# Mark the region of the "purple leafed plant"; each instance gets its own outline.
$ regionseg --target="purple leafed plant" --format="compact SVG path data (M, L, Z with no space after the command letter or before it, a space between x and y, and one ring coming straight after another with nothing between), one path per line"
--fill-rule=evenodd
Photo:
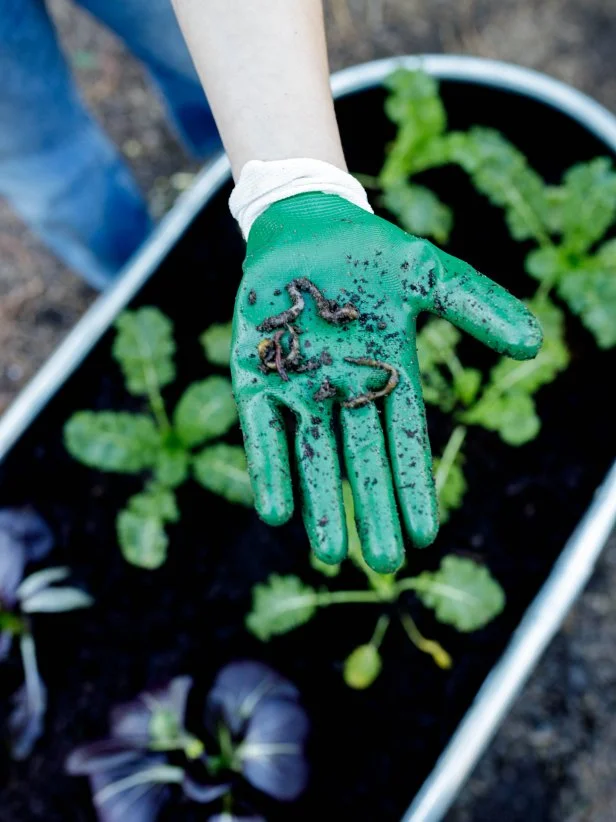
M179 786L188 800L213 806L210 818L214 822L264 822L262 817L251 812L238 812L233 795L233 785L239 776L262 792L280 801L293 801L306 787L308 771L304 748L308 732L308 719L299 702L299 693L293 685L263 664L252 662L237 662L227 666L220 672L206 701L204 731L210 733L208 745L186 729L186 712L193 681L187 677L175 678L165 688L141 694L136 700L112 710L109 739L81 746L68 758L67 769L70 774L89 776L99 822L153 822L169 796L171 785Z
M82 591L73 587L56 585L69 577L70 569L62 567L45 569L24 577L28 563L43 561L53 546L53 536L48 526L36 513L28 509L0 509L0 663L7 659L15 642L19 643L24 673L24 685L13 695L13 710L8 719L12 755L16 759L25 759L42 733L47 700L46 690L38 669L35 644L31 628L30 614L38 613L57 613L88 607L92 604L92 599Z

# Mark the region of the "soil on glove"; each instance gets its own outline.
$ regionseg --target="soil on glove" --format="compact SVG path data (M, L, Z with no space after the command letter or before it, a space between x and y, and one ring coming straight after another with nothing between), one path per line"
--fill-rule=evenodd
M32 504L51 524L59 543L51 562L73 566L76 578L97 598L94 610L71 615L39 617L35 626L42 672L51 693L46 735L29 761L20 765L0 758L0 822L92 822L94 815L85 782L62 775L63 760L76 744L104 735L110 707L152 684L181 673L191 673L204 693L219 667L231 659L251 657L265 660L299 685L314 727L309 751L313 769L310 791L295 806L264 808L271 820L351 819L366 822L399 820L501 652L610 465L616 446L612 407L601 399L606 374L614 373L616 352L600 352L576 319L569 317L566 331L573 358L569 370L536 396L543 427L535 442L519 448L507 447L495 434L471 428L465 450L468 490L463 510L454 513L432 549L408 551L408 572L437 567L443 554L457 552L487 563L508 594L504 614L484 630L467 636L437 624L428 612L415 605L412 611L424 633L439 639L455 659L453 671L443 672L410 645L401 630L393 629L384 641L384 672L368 692L352 692L342 683L342 663L352 649L370 638L378 613L371 606L346 606L321 612L310 624L264 646L246 632L243 623L251 601L251 587L272 573L295 573L316 586L325 580L307 566L308 546L300 518L280 529L267 528L251 511L232 506L189 482L178 492L182 521L170 528L170 558L162 570L148 573L131 568L119 556L114 527L115 514L141 485L138 479L96 473L73 461L62 448L63 422L77 409L136 409L109 354L113 333L109 332L0 466L0 497L3 505ZM209 374L197 337L210 323L228 321L241 272L243 244L227 209L225 189L197 220L132 305L157 305L175 321L178 350L178 381L165 394L172 406L186 385ZM562 115L513 95L446 83L443 90L452 129L484 124L501 129L551 183L570 165L608 152L600 143ZM424 181L455 209L456 227L447 250L469 261L520 296L531 295L534 285L522 272L526 246L510 243L501 212L475 193L462 171L450 169L426 174ZM377 174L393 129L382 116L383 92L374 91L338 104L352 170ZM160 818L180 822L205 818L203 808L186 805L177 797ZM488 369L496 357L469 339L461 350L464 361ZM451 431L447 419L430 409L429 422L435 452L439 452ZM20 680L17 659L0 680L1 709ZM346 568L331 587L356 587L362 582L353 568Z

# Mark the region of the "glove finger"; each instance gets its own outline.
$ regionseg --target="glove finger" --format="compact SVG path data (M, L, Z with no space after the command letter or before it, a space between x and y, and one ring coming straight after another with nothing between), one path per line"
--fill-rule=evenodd
M384 438L376 406L372 403L363 407L352 409L342 408L341 419L343 434L345 461L355 503L355 514L364 557L368 565L378 573L392 573L401 566L404 558L404 547Z
M438 251L438 257L441 263L436 269L437 277L430 299L429 310L451 322L497 352L522 360L536 356L542 344L542 332L539 323L523 303L498 284L478 272L470 265L448 254Z
M283 524L291 518L294 508L288 449L283 420L278 409L264 394L258 394L245 401L239 403L239 415L243 433L249 473L255 501L255 507L260 517L269 525L278 526Z
M298 413L299 422L296 437L296 455L302 498L304 522L310 543L316 556L326 564L339 564L347 555L347 534L342 495L340 469L335 438L332 424L331 409L321 409L318 416L305 412Z
M434 542L439 528L438 507L432 468L432 461L418 366L416 360L400 371L398 387L385 399L385 415L393 474L399 503L406 528L414 544L421 549Z

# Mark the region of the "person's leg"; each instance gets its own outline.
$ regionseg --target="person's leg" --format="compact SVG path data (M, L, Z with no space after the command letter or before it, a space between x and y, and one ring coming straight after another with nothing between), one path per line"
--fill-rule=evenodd
M192 153L200 157L206 157L222 148L216 125L175 16L170 0L76 0L84 7L122 38L134 54L145 63L164 96L172 118L183 140Z
M42 0L0 0L0 192L39 235L64 261L97 288L105 287L150 231L151 223L146 207L133 179L117 152L84 108L75 88Z

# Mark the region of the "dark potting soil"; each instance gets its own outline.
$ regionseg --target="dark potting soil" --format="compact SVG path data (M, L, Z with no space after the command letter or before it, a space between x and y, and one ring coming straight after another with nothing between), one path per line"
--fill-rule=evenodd
M96 473L71 460L62 446L62 426L75 409L134 409L140 405L128 397L109 350L114 333L108 333L0 465L0 505L33 505L49 522L58 538L53 563L73 566L76 578L97 598L92 611L36 618L35 629L42 673L51 693L46 733L29 762L15 765L4 754L0 760L0 822L92 822L94 815L85 781L63 775L63 761L75 745L105 734L109 707L179 673L192 673L198 685L190 715L196 731L200 720L199 700L224 662L239 658L261 658L299 685L312 720L310 789L297 804L280 809L263 803L270 820L348 819L384 822L399 820L539 589L613 459L616 445L612 406L602 401L608 375L614 375L616 352L600 352L576 318L568 318L567 339L573 354L570 369L536 396L543 427L537 440L520 448L508 447L495 434L472 428L467 441L465 471L469 486L463 510L455 512L430 550L409 550L409 572L436 567L443 555L456 551L486 562L507 591L507 606L502 616L484 630L467 636L440 625L417 604L412 610L423 632L440 640L456 660L452 671L441 672L394 627L384 642L384 672L368 692L352 692L343 683L340 668L349 651L370 638L378 614L372 606L344 606L322 612L309 624L264 646L247 633L242 622L250 607L252 586L273 572L297 574L316 586L325 581L307 565L308 547L300 518L280 529L267 528L252 512L232 505L189 482L178 492L183 521L171 528L170 558L162 570L150 573L131 568L119 556L114 525L116 512L141 485L137 479ZM172 406L186 385L209 374L197 337L212 322L228 321L241 272L243 244L226 208L227 188L213 199L132 304L158 306L174 320L178 345L178 381L165 394ZM568 165L608 153L603 145L562 114L512 94L446 82L443 92L453 129L483 124L501 129L554 184ZM501 212L475 193L462 171L449 169L425 175L425 182L455 209L456 225L448 250L465 258L522 297L531 294L534 285L522 271L526 247L510 242ZM351 169L369 174L377 174L393 129L382 113L384 94L379 90L350 97L337 105ZM207 818L207 812L176 797L160 819L190 822ZM15 658L0 678L0 722L5 721L8 697L20 682L20 665ZM434 449L438 454L450 431L450 421L430 409L429 419ZM462 346L463 359L487 369L496 358L469 339ZM331 585L336 588L363 584L350 566Z

